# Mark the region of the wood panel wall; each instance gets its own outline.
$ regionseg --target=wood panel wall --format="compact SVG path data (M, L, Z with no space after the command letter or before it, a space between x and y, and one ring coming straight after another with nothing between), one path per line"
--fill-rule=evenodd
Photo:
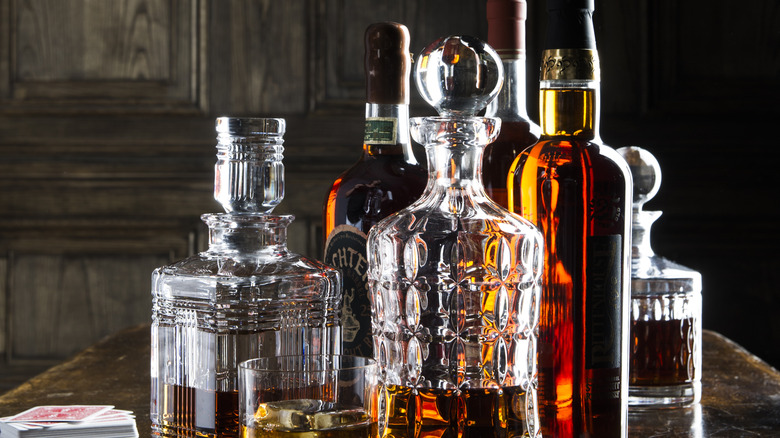
M320 252L320 208L327 185L359 156L363 123L363 31L370 22L393 19L409 26L415 54L436 37L459 33L486 37L484 4L479 0L0 0L0 354L12 363L60 360L119 328L150 320L149 276L154 267L186 256L202 248L205 230L198 215L220 209L212 197L215 117L223 115L277 116L288 119L285 158L288 195L277 211L296 214L289 241L291 249L316 258ZM780 113L775 102L780 95L780 7L773 0L757 0L735 12L735 4L721 0L608 2L597 0L596 25L602 65L602 138L611 146L640 145L655 153L664 169L662 190L648 208L666 211L654 229L655 251L704 273L705 326L722 332L779 365L780 322L773 316L778 307L778 211L770 134ZM538 61L545 28L545 13L542 1L529 0L528 45L528 111L535 119ZM431 114L414 93L412 114Z

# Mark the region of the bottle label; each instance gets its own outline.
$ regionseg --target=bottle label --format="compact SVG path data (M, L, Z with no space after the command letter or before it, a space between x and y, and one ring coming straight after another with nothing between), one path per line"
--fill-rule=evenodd
M609 235L607 236L593 236L588 238L586 275L587 285L585 308L586 312L585 322L586 326L586 368L593 369L620 368L621 355L621 333L622 329L621 316L621 277L622 235Z
M342 322L343 354L373 357L373 343L371 323L371 309L369 295L367 288L367 235L360 230L350 225L339 225L329 234L326 244L324 256L324 262L340 271L342 275Z
M371 144L397 144L397 127L398 121L396 118L378 117L370 117L365 120L364 143Z

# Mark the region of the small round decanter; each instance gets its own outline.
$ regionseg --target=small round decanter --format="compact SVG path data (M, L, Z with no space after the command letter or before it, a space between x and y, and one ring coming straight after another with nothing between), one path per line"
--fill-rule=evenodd
M453 36L436 40L421 53L416 63L416 82L423 97L440 112L440 116L411 119L412 138L425 145L429 171L427 187L421 198L409 207L377 224L368 235L369 287L371 295L375 353L380 365L384 391L380 429L395 436L418 436L423 431L455 437L489 432L486 436L539 436L536 404L536 330L542 268L542 236L530 222L505 210L486 196L480 173L483 149L499 133L500 119L474 117L498 92L502 83L501 59L489 45L470 37Z
M629 165L632 173L634 192L632 237L631 326L631 343L629 377L629 404L633 407L660 407L682 406L698 402L701 397L701 292L702 286L700 273L656 255L651 247L650 236L651 225L661 216L661 211L643 211L643 205L655 196L661 184L661 168L655 157L648 151L639 147L631 146L618 149Z

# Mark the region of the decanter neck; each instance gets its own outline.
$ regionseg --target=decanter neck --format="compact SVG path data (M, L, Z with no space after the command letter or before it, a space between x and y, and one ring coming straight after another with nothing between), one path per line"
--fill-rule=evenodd
M208 253L226 255L236 258L241 258L245 256L254 256L265 253L272 254L286 253L287 227L295 218L291 215L232 214L205 214L201 218L209 226L209 244Z
M469 144L431 144L426 146L426 153L428 166L429 180L428 185L435 184L436 187L455 187L460 188L481 186L481 165L484 146Z
M427 117L411 119L411 135L417 141L425 145L429 176L425 193L451 189L467 189L473 194L484 194L481 176L481 166L484 147L495 139L499 132L501 120L497 118L461 117Z
M655 254L651 246L651 228L653 224L661 215L662 211L645 211L634 209L633 213L632 240L632 259L636 260L653 257Z

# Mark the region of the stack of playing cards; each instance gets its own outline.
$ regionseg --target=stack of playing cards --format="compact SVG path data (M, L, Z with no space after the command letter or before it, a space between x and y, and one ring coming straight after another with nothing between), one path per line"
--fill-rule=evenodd
M72 406L39 406L10 417L0 418L0 438L22 437L26 438L75 437L133 438L139 437L134 417L131 411L118 410L111 406L70 405Z

